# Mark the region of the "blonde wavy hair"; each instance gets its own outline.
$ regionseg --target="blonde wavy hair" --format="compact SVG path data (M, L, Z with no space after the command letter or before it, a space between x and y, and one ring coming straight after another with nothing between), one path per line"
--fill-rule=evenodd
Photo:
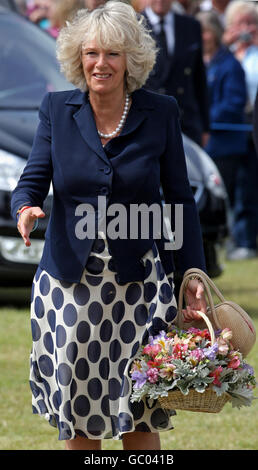
M85 78L82 65L81 56L83 50L89 42L95 39L99 47L105 49L112 49L126 54L126 58L127 68L125 76L125 84L128 92L130 93L142 87L146 81L155 63L157 51L155 42L147 28L144 17L136 12L129 4L118 1L110 1L92 11L85 9L79 10L73 19L62 28L57 39L57 58L60 64L61 70L67 79L82 91L87 91L88 87Z

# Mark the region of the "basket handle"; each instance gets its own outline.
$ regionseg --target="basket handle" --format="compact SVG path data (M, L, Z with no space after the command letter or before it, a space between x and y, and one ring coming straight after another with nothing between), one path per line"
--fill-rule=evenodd
M200 311L197 311L198 314L202 317L206 324L208 328L211 338L211 345L213 346L216 340L214 331L211 323L207 315Z
M213 299L211 294L210 287L212 288L217 296L221 302L226 302L223 296L219 290L213 282L205 272L197 268L190 268L185 273L180 287L178 303L179 318L182 314L183 296L187 301L185 294L185 289L188 282L193 275L197 276L204 286L208 299L209 307L214 318L215 316L215 308Z

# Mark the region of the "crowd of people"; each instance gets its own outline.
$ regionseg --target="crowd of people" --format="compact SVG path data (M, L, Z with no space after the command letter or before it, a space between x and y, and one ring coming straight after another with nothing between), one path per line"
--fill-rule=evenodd
M253 110L258 86L258 7L255 2L242 0L128 0L136 11L143 13L160 50L155 66L145 86L147 89L174 96L177 100L180 110L182 131L205 149L217 165L226 187L229 199L230 213L230 238L226 248L229 261L257 257L258 211L258 162L252 135ZM94 9L107 0L16 0L23 14L57 39L61 27L81 8Z

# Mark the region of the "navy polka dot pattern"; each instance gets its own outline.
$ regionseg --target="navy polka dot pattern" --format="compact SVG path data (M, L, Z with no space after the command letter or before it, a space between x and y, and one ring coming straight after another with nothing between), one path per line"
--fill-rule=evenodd
M156 399L151 405L146 399L134 404L129 401L132 387L129 371L133 360L137 354L141 344L146 344L148 337L167 327L175 319L177 311L175 298L173 294L173 274L167 276L162 266L156 244L141 258L145 268L144 281L118 284L113 260L108 249L106 240L103 236L95 241L86 266L79 283L69 283L55 279L39 267L34 278L31 299L31 328L33 344L31 355L30 384L32 395L32 405L33 413L44 415L51 425L58 427L60 440L73 439L78 435L91 439L122 439L123 433L135 431L150 432L166 431L173 428L169 418L176 412L162 410Z

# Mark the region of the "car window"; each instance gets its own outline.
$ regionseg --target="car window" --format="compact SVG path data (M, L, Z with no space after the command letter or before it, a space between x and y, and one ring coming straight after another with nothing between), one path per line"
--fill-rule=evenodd
M74 87L67 82L59 70L59 66L56 59L55 51L56 49L55 40L25 19L14 14L0 14L0 62L1 66L0 83L0 107L31 109L38 108L46 91L51 91L64 90Z

